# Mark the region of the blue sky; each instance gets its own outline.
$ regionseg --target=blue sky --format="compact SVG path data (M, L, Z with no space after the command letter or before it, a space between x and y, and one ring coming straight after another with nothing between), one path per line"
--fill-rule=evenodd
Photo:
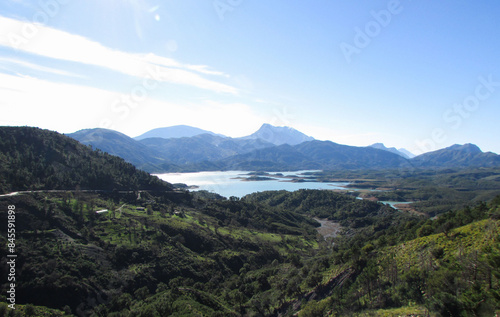
M356 1L322 0L313 1L185 0L181 1L137 0L4 0L0 8L0 125L30 125L68 133L87 128L102 127L114 129L133 137L154 128L182 124L195 126L233 137L248 135L265 123L290 126L316 138L351 145L364 146L378 142L419 153L438 149L457 143L475 143L484 151L500 152L500 59L500 19L500 3L496 1Z

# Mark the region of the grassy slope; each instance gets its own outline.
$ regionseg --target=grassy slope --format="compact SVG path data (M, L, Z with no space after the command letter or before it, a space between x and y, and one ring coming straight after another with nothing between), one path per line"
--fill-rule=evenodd
M348 314L354 316L405 316L414 315L449 316L489 316L499 312L500 290L500 220L485 219L442 233L430 235L373 251L365 256L369 263L357 277L351 289L350 305L358 307L357 311L349 311ZM339 312L331 309L340 298L328 297L323 300L307 302L298 316L320 316L332 314L336 317ZM377 310L376 306L387 306ZM389 308L394 305L399 307Z
M495 307L495 297L498 305L500 268L497 266L500 255L500 220L485 219L471 224L454 229L447 233L441 233L423 237L388 248L379 254L376 261L380 263L390 263L395 266L378 266L379 273L389 278L384 282L389 282L390 278L394 278L394 288L400 287L398 277L394 277L394 272L388 272L389 268L397 268L397 275L402 278L419 277L421 283L420 288L422 295L422 300L427 309L448 312L449 308L443 306L442 301L461 301L461 304L457 304L459 311L478 311L489 309L488 305ZM450 307L455 303L448 303Z

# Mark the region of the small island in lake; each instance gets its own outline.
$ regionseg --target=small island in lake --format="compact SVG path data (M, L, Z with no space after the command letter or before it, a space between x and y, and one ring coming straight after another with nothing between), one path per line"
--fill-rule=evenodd
M243 182L244 181L266 181L275 180L275 178L260 176L252 176L245 178L241 178Z

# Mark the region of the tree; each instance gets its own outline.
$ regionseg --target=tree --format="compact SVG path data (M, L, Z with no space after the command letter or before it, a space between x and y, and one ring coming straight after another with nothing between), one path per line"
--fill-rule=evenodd
M239 290L233 290L230 294L231 299L234 303L238 304L241 315L242 314L244 313L243 308L243 304L245 301L245 297L243 293Z
M35 309L33 305L29 304L26 304L28 305L25 305L24 310L25 316L34 316L35 314Z
M146 299L149 295L150 294L149 290L145 285L144 287L137 289L134 293L135 298L142 300Z

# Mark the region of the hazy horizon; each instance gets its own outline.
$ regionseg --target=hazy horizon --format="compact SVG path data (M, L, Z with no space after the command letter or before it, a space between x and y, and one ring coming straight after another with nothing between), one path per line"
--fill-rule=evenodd
M355 145L339 143L339 144L347 145L352 146L367 147L378 143L383 145L388 148L395 148L399 150L405 150L411 153L409 154L417 155L405 148L398 148L389 144L386 144L382 142L375 142L370 144L362 145ZM146 132L158 129L180 126L199 128L197 127L181 124L178 125L152 128ZM418 154L418 155L446 148L456 144L460 145L471 144L470 142L465 142L463 143L458 143L447 146L441 147L434 150L425 152ZM214 133L217 135L221 135L225 137L235 138L247 136L258 130L252 132L247 135L240 136L234 137L227 135L208 130L205 131ZM131 138L136 138L140 136L145 133L137 135L129 135L122 132L118 131L116 132L122 133ZM99 129L97 128L87 128L85 129L81 129L64 134L71 134L82 130L93 129ZM303 132L298 130L293 127L283 125L281 126L273 126L276 127L285 127L294 129L300 132ZM315 138L315 140L322 141L331 141L337 143L334 140L320 139ZM491 152L497 154L499 154L491 151L485 151L481 149L483 152ZM265 124L270 124L268 123L263 123L261 126ZM308 136L310 135L305 134ZM117 130L112 130L115 131Z

